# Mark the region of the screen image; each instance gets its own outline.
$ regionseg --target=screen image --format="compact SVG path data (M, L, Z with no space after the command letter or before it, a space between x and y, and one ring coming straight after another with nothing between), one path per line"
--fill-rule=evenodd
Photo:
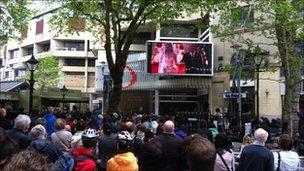
M169 41L171 42L163 41L148 41L147 46L148 72L154 74L179 75L202 75L211 76L213 73L212 61L213 45L210 43L186 42L179 42Z

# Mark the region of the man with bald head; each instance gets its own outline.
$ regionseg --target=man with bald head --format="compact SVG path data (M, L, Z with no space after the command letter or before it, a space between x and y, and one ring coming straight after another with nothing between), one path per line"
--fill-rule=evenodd
M182 160L181 161L182 155L181 156L182 150L182 139L176 136L175 137L174 131L175 127L173 122L170 120L169 120L165 122L163 126L163 134L156 137L155 136L155 140L161 144L166 158L166 165L160 170L173 171L177 171L181 170L181 166Z
M254 133L254 141L252 145L249 145L244 148L242 152L237 170L240 171L246 170L247 171L269 171L274 170L274 158L272 152L265 147L265 143L267 140L268 136L268 132L261 128L258 128Z

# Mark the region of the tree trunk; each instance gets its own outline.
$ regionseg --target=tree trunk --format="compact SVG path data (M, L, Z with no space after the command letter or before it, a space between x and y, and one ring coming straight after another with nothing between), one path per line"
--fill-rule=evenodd
M276 11L276 15L275 28L277 41L278 45L277 45L282 65L282 69L284 74L285 80L285 94L283 104L282 116L282 120L286 127L287 131L290 135L293 133L293 129L297 129L296 124L292 124L296 118L299 107L300 87L301 74L300 76L300 68L295 65L299 60L296 56L295 51L295 47L294 38L295 32L293 28L288 28L288 16L282 12ZM279 3L281 2L276 2Z

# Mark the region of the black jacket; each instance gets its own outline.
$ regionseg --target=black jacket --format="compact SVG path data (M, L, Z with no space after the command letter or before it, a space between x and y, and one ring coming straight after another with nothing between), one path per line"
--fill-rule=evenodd
M177 171L181 170L182 156L182 139L172 134L167 134L163 133L163 134L156 137L155 136L155 141L159 142L162 146L164 150L165 153L166 163L165 167L161 170L172 171Z
M100 161L99 165L103 168L106 168L106 164L108 160L116 154L117 146L117 136L115 134L111 134L109 135L104 135L99 139L98 144L98 158Z
M26 149L30 144L30 140L27 136L23 131L19 129L13 128L13 129L6 131L7 136L13 140L14 142L18 144L18 148L22 150L22 149Z

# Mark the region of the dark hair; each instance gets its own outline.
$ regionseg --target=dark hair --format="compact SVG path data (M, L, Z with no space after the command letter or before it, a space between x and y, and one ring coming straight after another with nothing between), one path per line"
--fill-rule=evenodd
M141 146L138 158L138 164L140 169L138 170L155 170L155 171L159 170L165 165L166 161L165 153L164 152L161 144L158 142L154 140L152 140L146 143Z
M200 128L207 128L207 124L206 120L201 120L199 124Z
M163 123L159 123L159 124L156 131L156 135L161 135L163 132Z
M190 144L187 151L188 162L190 167L190 171L213 171L216 157L216 151L214 146L208 139L204 138L200 138L193 141Z
M215 137L214 144L215 147L217 151L221 153L224 150L231 152L230 148L232 147L232 143L230 139L226 134L221 133L219 134Z
M54 170L51 161L48 160L46 156L44 156L36 151L35 150L31 150L27 149L25 150L20 152L14 155L9 163L5 166L3 170L6 171L11 171L15 170L22 171L47 171Z
M103 124L103 130L104 134L109 135L112 133L111 128L111 126L109 122L107 122Z
M154 138L154 134L150 129L146 129L144 133L145 134L144 138L144 142L148 142L149 141L153 138Z
M291 139L290 135L286 134L282 134L279 139L278 144L279 148L285 151L287 151L291 150L293 145L291 144L293 144L292 137Z
M82 144L84 148L88 148L89 149L95 147L97 143L97 139L95 138L96 139L92 139L94 138L90 139L86 138L88 139L82 139Z
M86 122L84 120L80 120L78 122L77 120L75 127L77 132L78 131L82 131L86 129Z

